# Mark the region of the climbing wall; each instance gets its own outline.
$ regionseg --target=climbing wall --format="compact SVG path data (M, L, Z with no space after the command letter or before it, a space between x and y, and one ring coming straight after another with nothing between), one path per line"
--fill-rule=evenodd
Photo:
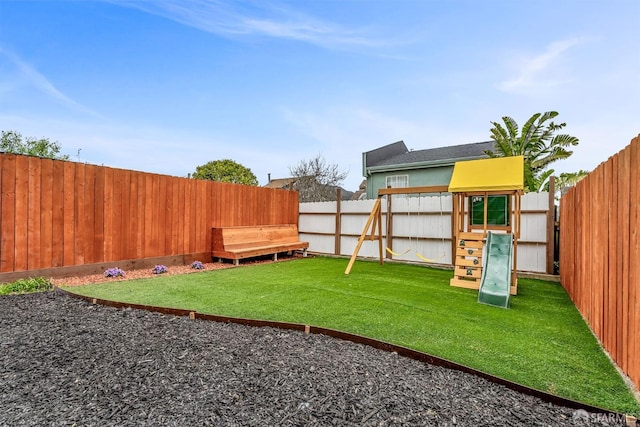
M479 289L482 275L482 267L483 245L484 238L482 233L475 233L463 232L458 235L454 260L454 276L450 281L450 285L460 287L471 289Z

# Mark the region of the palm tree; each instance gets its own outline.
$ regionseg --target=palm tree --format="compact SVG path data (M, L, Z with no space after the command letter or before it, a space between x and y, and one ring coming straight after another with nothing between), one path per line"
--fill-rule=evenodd
M567 148L579 144L578 138L567 134L555 134L560 130L565 127L566 123L557 124L552 121L545 123L555 117L560 113L553 111L543 113L536 113L528 120L520 132L518 125L515 120L508 116L502 117L505 126L497 122L492 122L491 135L496 144L496 151L487 150L486 154L491 157L524 156L524 177L525 191L540 191L549 177L553 174L554 169L546 169L552 162L570 157L573 152Z
M562 173L557 177L555 186L556 188L556 192L561 196L565 194L569 189L577 184L581 180L589 174L589 171L584 170L580 170L577 172L572 172ZM548 184L545 187L545 191L549 191ZM558 199L560 197L555 197Z

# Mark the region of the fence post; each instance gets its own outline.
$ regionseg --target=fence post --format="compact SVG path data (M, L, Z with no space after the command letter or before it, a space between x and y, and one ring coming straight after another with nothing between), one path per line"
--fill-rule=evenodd
M549 182L549 187L546 232L546 270L547 274L554 274L554 264L555 232L555 176L551 176Z
M334 255L341 255L341 189L337 187L336 192L336 203L335 226L335 236Z
M386 241L387 247L390 251L386 251L386 258L393 259L393 257L390 250L393 250L393 221L392 200L392 196L388 194L386 197L387 201L386 222Z

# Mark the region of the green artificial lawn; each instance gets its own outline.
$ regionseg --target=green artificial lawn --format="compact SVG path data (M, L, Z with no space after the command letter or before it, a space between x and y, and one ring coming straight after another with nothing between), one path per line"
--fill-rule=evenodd
M636 415L640 414L640 406L601 348L560 284L537 280L519 279L518 295L511 298L511 309L504 309L477 304L477 291L448 286L452 272L413 265L357 261L350 275L344 275L347 260L317 257L284 262L243 266L239 268L67 288L71 292L109 300L187 309L210 314L301 323L351 332L419 350L534 388L607 409Z

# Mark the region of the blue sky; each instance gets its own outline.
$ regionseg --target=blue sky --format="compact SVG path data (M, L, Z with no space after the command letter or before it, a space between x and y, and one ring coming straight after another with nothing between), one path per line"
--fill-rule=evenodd
M553 165L558 172L592 169L626 146L640 131L640 1L634 0L520 0L318 0L314 1L146 0L0 0L0 129L58 141L73 160L121 168L183 176L210 160L230 158L250 168L264 186L269 172L273 178L289 176L289 167L318 155L350 172L343 186L354 191L361 181L361 153L400 140L415 150L489 140L491 123L508 114L522 125L534 113L556 109L568 132L581 140L572 158Z

